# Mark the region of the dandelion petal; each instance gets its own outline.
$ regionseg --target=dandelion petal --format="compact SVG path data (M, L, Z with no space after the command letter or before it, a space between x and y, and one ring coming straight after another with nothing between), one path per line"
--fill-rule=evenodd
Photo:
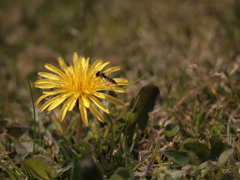
M112 103L116 105L124 106L123 105L125 104L123 102L116 98L112 96L105 94L104 94L106 99Z
M60 77L56 75L49 73L43 72L39 72L38 75L39 75L50 80L59 80Z
M61 57L57 59L59 60L58 61L60 66L63 71L65 71L67 68L67 66L63 59Z
M96 109L91 103L89 108L91 112L99 121L104 122L105 122L104 118L103 117Z
M62 71L57 68L54 66L50 64L47 64L45 65L46 69L47 69L61 76L62 75Z
M95 97L93 96L88 97L93 101L93 103L97 105L99 108L103 110L108 114L110 113L107 107L102 103Z
M40 101L41 101L45 98L49 96L48 94L43 94L45 95L40 96L37 100L35 104L38 105Z
M116 71L119 71L121 69L120 66L117 66L109 68L108 69L103 71L103 73L105 73L106 75L110 75L108 74L112 73Z
M119 85L128 85L128 83L129 85L128 80L121 78L114 78L114 79L117 83Z
M86 109L83 102L82 98L79 98L79 108L82 120L86 127L87 126L88 126L87 109L86 111Z

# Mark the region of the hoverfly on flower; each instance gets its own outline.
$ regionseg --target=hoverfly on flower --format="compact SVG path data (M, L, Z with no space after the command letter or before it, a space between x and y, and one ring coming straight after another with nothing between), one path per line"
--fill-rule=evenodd
M48 100L39 108L39 114L47 108L47 111L51 111L61 104L63 104L60 113L59 120L62 122L65 117L66 113L74 108L76 104L76 102L83 122L87 127L88 125L87 108L99 121L103 122L105 121L101 113L97 110L96 106L108 114L110 113L108 109L100 100L105 99L116 105L123 105L123 102L116 98L107 94L103 93L106 90L122 93L126 92L125 90L115 85L128 85L128 80L121 78L115 78L113 79L108 76L110 73L121 70L119 66L111 67L105 70L102 70L110 63L105 61L105 63L101 60L94 61L91 65L89 62L89 58L85 59L84 57L78 57L77 53L73 53L73 64L67 66L62 58L58 59L61 69L59 69L54 66L50 64L46 64L45 68L54 73L41 72L37 73L41 76L45 78L35 81L35 87L43 89L43 95L38 98L36 104L43 100L47 97L52 97ZM99 77L110 82L111 82L110 86L105 83L99 80ZM46 89L50 91L46 91Z
M113 84L117 85L116 81L112 78L108 76L104 73L100 71L97 71L96 73L96 77L100 77L105 81L111 82Z

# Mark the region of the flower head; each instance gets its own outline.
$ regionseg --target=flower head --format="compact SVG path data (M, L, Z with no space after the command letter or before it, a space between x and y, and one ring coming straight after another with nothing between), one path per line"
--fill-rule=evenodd
M113 79L108 76L111 73L120 70L119 66L112 67L105 70L102 69L110 62L105 62L104 64L102 60L96 60L93 64L89 64L89 60L82 57L78 57L77 53L73 53L73 63L68 66L65 63L62 58L58 58L61 69L56 68L50 64L46 64L45 67L46 68L54 73L41 72L37 73L45 79L36 80L35 87L43 89L43 95L39 97L35 104L37 104L41 101L47 97L53 97L48 100L40 107L39 112L40 113L46 109L46 107L49 112L61 104L63 104L61 109L59 118L61 122L62 122L67 112L72 110L76 104L79 108L82 120L85 125L88 126L87 108L99 121L103 122L105 121L102 115L96 108L97 107L109 114L109 109L98 99L105 99L116 105L123 105L123 103L118 99L102 92L102 91L107 90L123 93L125 92L124 89L117 87L117 85L128 85L128 80L121 78L115 78Z

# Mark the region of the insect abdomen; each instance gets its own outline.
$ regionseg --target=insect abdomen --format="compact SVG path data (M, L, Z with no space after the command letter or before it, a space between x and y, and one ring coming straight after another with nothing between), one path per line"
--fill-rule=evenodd
M117 85L116 81L110 77L109 78L106 74L105 76L105 73L100 72L102 71L97 71L96 73L96 77L100 77L112 83Z

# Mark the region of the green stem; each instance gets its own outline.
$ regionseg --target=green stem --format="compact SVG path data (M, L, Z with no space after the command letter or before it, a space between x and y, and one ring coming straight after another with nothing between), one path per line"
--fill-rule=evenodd
M83 122L81 118L81 115L79 115L79 119L78 126L76 134L76 142L78 142L81 138L82 130L83 126Z
M34 156L35 148L36 134L36 119L35 106L34 102L33 95L30 83L29 77L26 79L28 79L28 83L31 96L32 104L33 108L33 112L34 118L33 116L34 120L34 140L33 145L32 156Z

